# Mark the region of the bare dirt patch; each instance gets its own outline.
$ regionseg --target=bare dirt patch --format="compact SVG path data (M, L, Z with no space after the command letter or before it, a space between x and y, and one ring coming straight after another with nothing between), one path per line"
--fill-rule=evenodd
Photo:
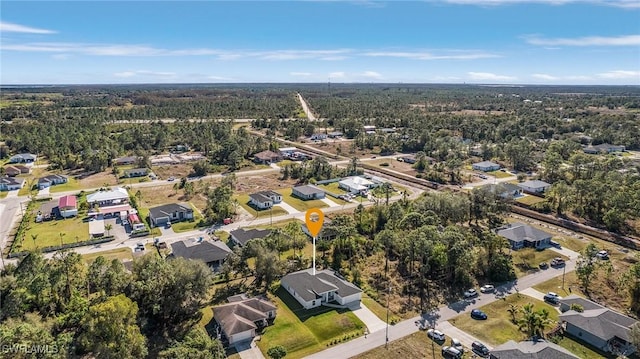
M192 164L175 164L177 165L155 166L152 167L153 172L161 179L166 179L170 177L181 178L187 177L192 171Z
M280 175L276 173L259 176L238 176L235 190L235 194L249 194L260 191L269 190L276 190L293 187L296 184L297 180L284 180L280 179Z
M107 168L105 171L96 173L86 172L81 170L75 171L70 172L69 175L77 179L79 184L81 188L85 189L114 186L117 185L117 179L113 174L111 168Z
M377 167L389 169L394 171L403 173L408 175L415 176L418 172L413 168L411 164L403 162L393 159L377 159L373 161L366 161L367 164L375 165ZM388 166L383 166L384 162L388 164Z
M339 151L342 156L356 156L360 157L365 156L369 156L374 153L376 154L380 151L375 149L371 150L361 150L356 148L355 153L351 153L352 145L354 140L334 140L330 139L323 142L314 143L314 142L304 144L308 146L314 148L334 154L338 154ZM337 149L340 148L340 151Z

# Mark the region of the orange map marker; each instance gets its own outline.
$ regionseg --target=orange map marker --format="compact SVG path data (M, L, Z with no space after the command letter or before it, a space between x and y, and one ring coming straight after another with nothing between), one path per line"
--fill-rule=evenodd
M306 211L305 222L310 234L315 238L319 234L324 222L324 214L319 208L313 208ZM312 217L314 214L319 218L315 222Z
M312 266L312 275L316 276L315 275L316 265L316 246L315 242L317 237L320 232L324 222L324 214L320 209L316 208L308 209L305 216L305 221L308 231L312 235L313 239L313 251L312 258L313 262ZM317 220L315 222L311 216L317 216Z

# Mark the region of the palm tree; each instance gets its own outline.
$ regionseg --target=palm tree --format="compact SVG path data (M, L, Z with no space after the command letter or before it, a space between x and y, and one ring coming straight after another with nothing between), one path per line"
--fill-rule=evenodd
M350 171L353 175L357 175L357 170L359 162L358 158L357 156L353 156L351 159L350 164Z
M519 311L519 309L516 305L512 304L510 304L510 306L507 310L507 311L511 316L511 322L515 324L516 322L516 316Z
M60 232L59 234L61 242L60 243L61 247L63 244L63 237L67 234L63 232Z
M113 225L109 223L108 223L106 224L105 225L105 229L107 232L107 236L109 236L109 233L110 231L113 227Z
M536 322L538 321L537 314L533 309L533 304L529 303L522 307L521 312L523 316L519 319L517 323L520 330L525 332L527 334L527 338L531 338L535 334L536 330Z
M36 243L36 239L38 238L38 234L31 234L31 237L34 243L34 248L37 248Z

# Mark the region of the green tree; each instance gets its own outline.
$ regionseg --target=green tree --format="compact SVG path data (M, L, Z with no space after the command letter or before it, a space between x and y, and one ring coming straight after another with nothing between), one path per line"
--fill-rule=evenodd
M277 345L276 346L270 347L267 352L267 356L268 355L270 359L280 359L284 358L287 354L286 350L283 346Z
M515 324L517 323L517 314L518 314L520 310L516 305L512 304L511 303L509 307L507 310L511 317L511 322Z
M113 225L111 223L107 223L106 225L105 223L105 229L107 233L107 236L109 236L110 230L114 229L113 228Z
M224 359L226 356L224 349L220 341L211 338L203 328L196 327L189 331L182 341L175 342L169 348L164 350L159 353L158 357L162 359Z
M282 272L282 265L278 255L275 251L263 247L259 247L256 254L255 271L256 283L259 285L264 284L265 291L268 290L271 285Z
M596 257L598 250L595 244L591 243L587 245L579 256L577 261L576 268L576 274L585 293L589 296L589 289L593 279L594 279L597 274L598 265Z
M3 350L4 357L16 359L45 358L50 359L67 358L72 338L72 335L66 333L55 336L52 333L53 321L43 319L35 313L28 313L25 317L18 320L13 318L3 322L0 325L0 343L5 344L21 346L28 348L48 348L47 352L41 355L19 350L10 353Z
M138 306L123 294L114 297L110 297L104 302L91 306L82 323L82 331L78 338L78 347L81 352L89 354L96 358L144 358L147 354L145 339L136 323L138 311Z

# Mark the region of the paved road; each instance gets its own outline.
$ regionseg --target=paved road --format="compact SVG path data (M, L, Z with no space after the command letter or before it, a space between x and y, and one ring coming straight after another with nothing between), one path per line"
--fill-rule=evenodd
M435 326L459 315L468 313L473 309L501 299L503 295L507 295L519 289L528 288L563 274L563 268L551 268L521 278L515 281L496 287L496 293L482 294L471 300L464 300L442 306L436 310L401 322L389 327L388 341L396 340L419 331L416 322L423 321L430 324L430 326ZM349 358L358 355L385 344L386 340L386 330L372 333L365 338L361 337L314 354L305 358L311 359L322 359ZM575 260L566 262L566 272L575 270Z
M316 121L316 118L309 108L307 103L304 99L300 93L297 93L298 98L305 113L307 117L310 121Z
M462 345L467 348L471 348L472 343L475 341L482 342L482 341L462 330L454 326L448 321L444 321L437 324L437 329L447 334L449 337L458 339ZM493 347L484 343L490 351ZM449 346L449 343L445 344Z

